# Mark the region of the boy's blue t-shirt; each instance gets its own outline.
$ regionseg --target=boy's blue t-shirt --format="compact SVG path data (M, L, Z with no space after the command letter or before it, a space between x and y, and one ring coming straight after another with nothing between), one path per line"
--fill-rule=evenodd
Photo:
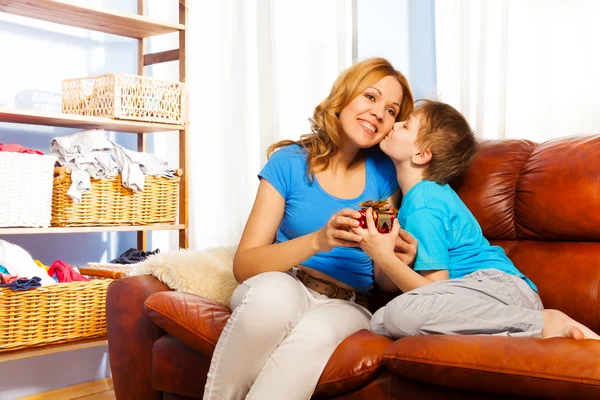
M478 222L453 189L448 185L440 185L434 181L423 180L410 189L403 199L398 215L398 219L402 227L418 240L418 247L414 271L433 270L448 270L450 279L460 278L479 270L492 268L521 277L530 285L533 290L537 291L536 285L519 271L505 254L504 250L498 246L492 246L484 236Z
M281 148L272 155L259 174L259 178L267 181L285 198L285 211L276 236L276 242L282 242L317 231L326 225L331 217L343 208L359 209L359 203L369 200L387 199L398 190L395 168L392 161L379 150L365 150L366 182L362 194L354 199L343 199L330 195L320 186L316 177L311 184L306 174L307 162L307 154L305 149L298 145L290 145ZM374 280L372 260L359 248L338 247L326 252L320 252L304 261L300 264L322 272L354 288L359 292L366 293L372 288Z

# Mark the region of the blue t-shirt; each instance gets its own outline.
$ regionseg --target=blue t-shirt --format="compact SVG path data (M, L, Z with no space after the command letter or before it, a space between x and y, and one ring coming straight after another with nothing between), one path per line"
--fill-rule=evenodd
M342 199L331 195L322 188L316 178L311 184L306 174L307 162L307 154L303 147L298 145L290 145L281 148L273 154L259 174L259 179L266 179L281 195L285 200L285 211L276 236L277 242L284 242L316 231L324 227L332 216L343 208L359 209L359 203L364 201L386 199L398 190L395 167L390 159L378 150L365 150L366 184L361 195L353 199ZM300 264L322 272L354 288L359 292L366 293L372 288L374 280L372 260L359 248L348 248L338 246L327 252L320 252L304 261Z
M402 227L418 240L418 247L414 271L431 270L448 270L450 279L460 278L479 270L492 268L521 277L537 292L537 286L519 271L505 254L504 250L498 246L492 246L484 236L478 222L453 189L448 185L440 185L433 181L423 180L410 189L403 199L398 215L398 219Z

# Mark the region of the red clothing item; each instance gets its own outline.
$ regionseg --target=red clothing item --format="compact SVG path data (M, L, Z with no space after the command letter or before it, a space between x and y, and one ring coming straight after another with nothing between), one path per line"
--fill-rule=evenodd
M87 281L91 280L85 277L77 272L72 267L60 260L57 260L53 262L48 271L48 275L52 277L56 273L58 281L59 282Z
M25 154L37 154L41 155L45 154L40 151L24 147L18 144L4 144L0 143L0 151L11 152L13 152Z

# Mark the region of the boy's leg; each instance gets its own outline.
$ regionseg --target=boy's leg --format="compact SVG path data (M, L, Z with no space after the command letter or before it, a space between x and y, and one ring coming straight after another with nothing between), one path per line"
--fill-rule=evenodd
M310 307L311 300L302 284L289 274L278 272L266 272L253 277L242 283L235 291L232 297L231 306L234 310L219 339L212 358L203 399L228 400L244 399L268 358Z
M320 295L316 295L315 302L310 310L306 312L276 350L271 355L248 394L247 400L277 400L284 399L289 400L310 398L327 363L336 348L345 338L362 329L368 329L371 314L363 307L344 300L332 300Z
M369 330L373 332L380 335L384 336L388 336L385 330L383 322L384 320L385 307L382 307L374 313L372 318L371 318Z
M478 271L464 278L433 283L406 293L389 302L384 311L383 320L385 330L389 336L396 338L408 336L434 334L478 334L520 336L541 336L544 325L544 320L541 311L543 307L539 297L521 278L492 269Z

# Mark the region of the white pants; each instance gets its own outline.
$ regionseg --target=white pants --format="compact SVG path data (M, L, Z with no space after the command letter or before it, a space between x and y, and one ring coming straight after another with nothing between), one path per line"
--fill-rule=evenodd
M345 338L362 329L368 329L371 315L365 308L352 302L338 299L331 299L307 288L290 273L276 272L266 272L248 279L237 288L232 296L231 307L234 310L219 339L213 355L204 394L204 400L235 400L239 399L276 400L310 399L322 372L334 350Z

